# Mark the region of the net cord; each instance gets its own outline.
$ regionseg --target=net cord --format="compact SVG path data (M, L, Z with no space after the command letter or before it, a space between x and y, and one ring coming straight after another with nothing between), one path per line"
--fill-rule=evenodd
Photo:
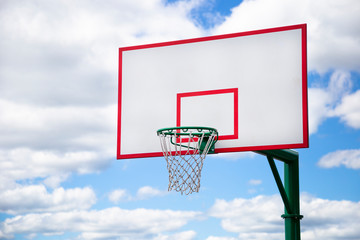
M202 150L200 148L204 140L205 133L203 132L194 134L190 131L188 135L182 135L175 132L172 134L166 134L162 132L159 135L162 151L167 162L167 166L169 174L169 183L168 190L174 190L187 195L193 192L198 192L200 187L201 171L203 166L203 162L216 137L215 132L207 136L206 144Z

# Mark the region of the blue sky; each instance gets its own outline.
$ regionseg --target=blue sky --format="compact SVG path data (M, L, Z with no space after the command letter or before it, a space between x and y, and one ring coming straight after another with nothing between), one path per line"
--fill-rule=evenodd
M310 148L297 150L300 155L300 175L302 239L360 239L360 79L360 32L358 27L360 4L355 0L337 1L333 0L303 1L258 0L248 1L204 1L200 0L176 1L147 0L125 1L67 1L55 0L4 1L0 5L0 173L0 239L118 239L195 240L284 239L283 206L266 158L251 152L208 156L204 165L200 192L187 196L174 192L167 192L168 177L164 158L116 160L117 77L118 47L190 38L305 23L308 27L308 72ZM282 164L278 163L278 169L282 173Z

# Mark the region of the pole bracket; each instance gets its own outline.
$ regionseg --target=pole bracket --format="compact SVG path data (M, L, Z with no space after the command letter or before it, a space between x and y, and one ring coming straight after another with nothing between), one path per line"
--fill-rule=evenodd
M288 218L290 218L298 220L301 220L303 217L303 215L295 214L284 214L280 216L285 219Z

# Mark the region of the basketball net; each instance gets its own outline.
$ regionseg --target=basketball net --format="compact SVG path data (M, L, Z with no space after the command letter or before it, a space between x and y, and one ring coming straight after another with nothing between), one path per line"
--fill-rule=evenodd
M203 167L203 162L208 152L214 150L214 145L217 139L217 132L215 129L195 128L190 127L188 128L176 128L162 129L158 131L158 134L164 156L167 162L167 167L169 174L169 184L168 189L169 191L174 190L187 195L199 191L202 167Z

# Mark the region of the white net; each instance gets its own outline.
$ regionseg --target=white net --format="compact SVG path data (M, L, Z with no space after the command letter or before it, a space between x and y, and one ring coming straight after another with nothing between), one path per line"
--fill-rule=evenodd
M202 170L204 160L209 151L213 151L215 143L217 139L217 130L210 128L194 128L179 128L163 129L158 131L158 135L160 139L162 150L165 158L167 162L167 166L169 174L169 185L168 190L174 190L182 193L189 194L193 192L198 192L200 187L201 172Z

